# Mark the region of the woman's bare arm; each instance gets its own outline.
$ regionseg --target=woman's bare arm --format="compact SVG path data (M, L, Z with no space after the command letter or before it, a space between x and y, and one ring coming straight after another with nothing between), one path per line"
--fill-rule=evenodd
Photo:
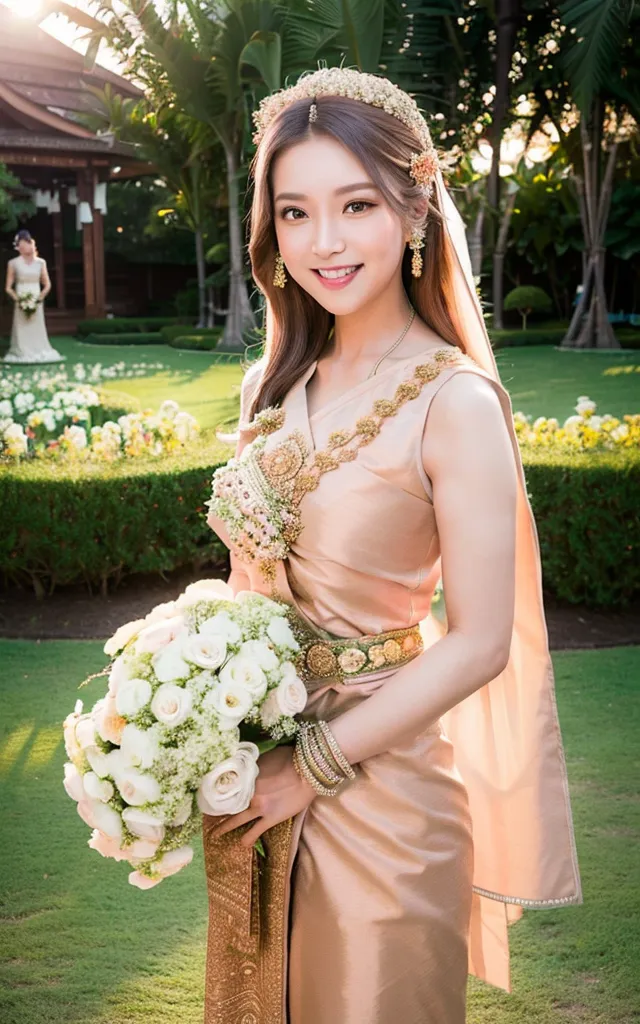
M418 735L459 702L498 675L508 662L513 623L515 584L515 536L517 473L511 440L497 393L489 381L473 373L458 373L444 384L432 400L422 451L425 470L431 481L440 541L448 627L448 633L410 663L401 668L367 699L331 721L331 729L349 761L354 764Z
M50 292L52 287L46 263L43 259L41 271L40 283L42 287L39 298L40 302L44 300Z
M17 301L17 294L14 289L15 279L15 269L11 261L7 265L6 281L5 286L5 292L10 296L13 301Z

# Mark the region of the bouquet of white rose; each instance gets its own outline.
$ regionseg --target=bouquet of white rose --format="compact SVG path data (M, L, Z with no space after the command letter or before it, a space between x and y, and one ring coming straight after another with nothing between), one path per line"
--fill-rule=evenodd
M81 699L63 724L68 761L65 765L64 789L77 803L78 814L94 830L88 844L104 856L127 861L133 868L128 881L141 888L149 888L190 863L194 852L188 842L200 829L202 812L214 815L238 813L248 807L254 793L258 754L295 735L299 727L293 717L304 709L308 695L292 661L299 647L286 617L287 607L253 592L240 592L235 598L229 586L214 579L191 585L175 602L159 605L143 619L122 625L104 647L110 657L108 692L83 714Z
M22 313L28 318L34 315L38 306L38 298L33 292L27 292L18 295L17 304Z

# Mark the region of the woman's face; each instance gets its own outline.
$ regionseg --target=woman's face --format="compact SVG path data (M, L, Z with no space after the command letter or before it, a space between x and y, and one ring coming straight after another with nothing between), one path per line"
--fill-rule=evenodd
M20 255L25 256L29 256L33 254L34 248L34 244L33 240L19 239L17 247Z
M357 158L343 145L325 136L317 136L290 147L275 158L272 173L275 225L279 249L289 275L331 313L341 315L353 313L374 298L379 299L390 285L397 286L407 235L400 219L387 202Z

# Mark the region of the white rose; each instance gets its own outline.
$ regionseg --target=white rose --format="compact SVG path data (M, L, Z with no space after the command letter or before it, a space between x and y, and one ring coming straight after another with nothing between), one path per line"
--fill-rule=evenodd
M102 739L116 745L120 745L122 732L126 725L126 719L118 714L115 695L109 692L102 701L99 708L93 710L93 718L96 730Z
M190 863L193 858L193 847L185 846L166 852L153 866L154 877L150 878L137 871L131 872L128 877L130 883L142 889L149 889L156 885L165 878L179 871Z
M116 784L121 795L128 804L138 806L148 803L153 803L160 798L161 790L158 781L150 775L139 771L134 768L126 767L117 775Z
M120 687L132 677L132 670L131 661L124 655L120 655L114 662L109 675L109 692L116 695Z
M215 669L222 665L227 655L227 650L225 638L211 633L197 633L186 640L183 650L184 657L190 662L204 668Z
M183 593L177 600L177 603L180 608L191 607L200 601L218 601L222 600L233 601L234 599L233 591L230 586L221 580L217 579L203 579L188 586Z
M174 616L177 610L175 601L171 601L162 603L153 608L146 616L144 621L146 627L157 622L168 619Z
M232 681L220 682L207 694L203 701L203 707L212 709L219 715L219 726L221 730L228 730L236 727L246 716L253 706L253 699L251 693L241 683Z
M104 857L112 858L117 861L128 860L128 854L121 846L119 839L115 839L106 835L95 827L91 837L88 841L88 846L98 852Z
M106 754L102 752L99 748L94 746L87 748L85 752L87 760L91 768L100 779L109 776L115 778L120 770L124 767L120 749L115 749Z
M138 619L124 624L118 628L111 638L104 645L104 653L109 656L113 656L122 650L130 639L135 636L144 625L144 619Z
M149 860L156 856L160 843L149 839L136 839L126 848L127 860L134 866Z
M151 697L152 689L150 684L147 680L134 678L127 681L119 687L115 697L117 713L126 717L134 717L141 709L147 705Z
M249 640L242 643L238 655L247 657L254 660L265 671L273 671L278 668L279 661L277 656L271 647L263 641L257 640Z
M260 749L252 742L241 742L233 756L226 759L203 777L197 792L198 807L204 813L212 815L233 814L245 810L249 805L255 789L255 780L259 771L257 763Z
M141 729L132 723L128 723L122 731L121 742L121 750L123 762L130 766L140 768L149 768L160 754L160 745L156 736L148 730Z
M82 750L85 750L87 747L95 745L95 726L90 713L86 713L77 720L75 731L76 740Z
M114 792L114 787L108 780L99 778L97 774L90 770L84 775L82 780L85 792L91 799L101 801L106 803L110 800Z
M152 666L159 682L171 682L177 679L183 679L188 677L191 671L189 664L182 658L182 652L184 637L181 635L152 656Z
M220 636L225 639L227 643L238 644L242 634L240 628L231 618L227 612L222 611L209 618L202 622L199 628L200 633L205 634L212 633Z
M269 623L267 627L267 633L269 637L276 645L294 650L298 650L299 646L288 622L283 616L274 616Z
M77 802L81 800L85 796L82 776L74 764L67 761L64 765L64 778L63 782L65 790L70 797Z
M283 672L283 677L275 691L277 701L282 714L289 716L293 716L303 711L307 702L307 691L302 680L298 676L292 663L287 663Z
M169 682L160 686L154 695L151 705L151 710L158 720L168 726L177 726L183 723L190 715L192 710L193 698L191 691Z
M76 725L82 712L83 701L77 700L74 712L70 713L64 720L63 724L64 742L67 755L74 762L82 757L82 749L79 744L76 737L75 732Z
M122 822L119 814L106 804L89 798L85 798L77 803L77 809L80 816L91 828L96 828L108 836L120 840L122 836Z
M144 811L137 807L127 807L122 812L122 817L129 830L134 834L139 837L160 842L164 839L165 833L165 825L161 820L150 812Z
M176 615L146 626L141 630L136 641L135 649L137 654L148 653L154 654L181 635L184 628L184 618L180 615Z
M238 684L248 691L255 700L263 696L267 688L267 681L260 666L252 659L236 655L229 660L219 673L220 682L225 685L232 683Z

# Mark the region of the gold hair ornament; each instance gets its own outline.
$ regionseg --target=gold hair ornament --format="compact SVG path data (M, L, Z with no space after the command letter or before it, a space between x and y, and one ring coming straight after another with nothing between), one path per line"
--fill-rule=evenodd
M320 96L344 96L382 109L402 122L414 132L422 147L420 151L412 154L410 174L429 196L431 192L432 182L439 168L440 164L427 123L413 98L386 78L354 69L338 67L330 67L303 74L295 85L275 92L262 100L253 117L256 128L253 137L254 144L259 145L268 127L281 111L301 99L312 99L309 111L309 123L317 121L318 113L316 99Z

